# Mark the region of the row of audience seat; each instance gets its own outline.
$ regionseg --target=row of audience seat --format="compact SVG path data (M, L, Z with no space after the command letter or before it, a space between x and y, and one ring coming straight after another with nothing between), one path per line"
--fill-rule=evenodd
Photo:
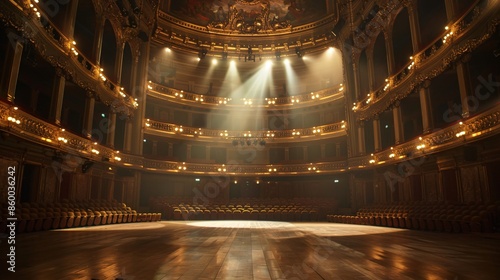
M56 229L113 224L139 222L151 222L161 220L161 213L138 213L123 203L119 203L115 201L104 201L92 200L77 202L72 202L65 200L61 202L45 204L35 203L22 203L15 209L16 225L16 231L20 233ZM1 215L2 219L0 222L5 230L8 216L10 217L6 211L7 207L3 205Z
M336 205L331 199L234 199L229 201L215 200L208 204L199 204L186 202L190 198L168 198L155 198L151 203L153 211L161 211L166 219L179 220L264 220L287 221L322 221L326 220L326 214L332 212Z
M493 203L483 204L479 203L459 204L432 203L426 202L419 202L408 204L376 205L360 209L355 215L327 215L328 222L381 226L443 232L465 233L470 232L492 232L500 230L500 201Z

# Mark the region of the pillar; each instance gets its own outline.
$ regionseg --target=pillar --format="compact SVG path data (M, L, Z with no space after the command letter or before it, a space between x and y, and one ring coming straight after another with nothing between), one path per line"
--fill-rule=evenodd
M186 151L186 159L188 162L191 158L191 154L192 146L191 144L187 144Z
M157 155L158 157L158 141L156 140L152 140L152 155L156 157Z
M62 74L60 70L56 70L56 75L54 81L52 96L50 112L49 119L57 125L61 125L61 116L63 104L63 100L66 81L65 77Z
M382 149L381 140L380 124L380 120L378 115L377 114L373 120L374 139L374 148L376 152L381 150Z
M96 31L94 36L93 51L93 58L97 65L100 65L101 57L102 45L104 29L105 19L102 15L97 15L96 26Z
M412 44L412 49L414 54L418 53L420 50L421 41L420 30L418 15L418 12L416 2L409 2L409 5L407 6L409 15L409 21L411 34ZM426 11L421 11L424 12Z
M394 129L395 139L395 143L398 144L402 143L404 140L403 130L402 125L402 119L401 108L399 104L399 102L397 102L397 103L393 109L393 115Z
M453 22L455 19L457 15L457 10L458 6L456 0L445 0L446 13L447 15L448 22Z
M121 85L121 77L122 73L123 59L125 43L123 42L117 42L116 53L115 64L114 75L116 78L116 83L119 85Z
M431 103L430 96L430 81L428 80L423 83L423 84L419 89L419 94L421 106L421 113L423 129L423 133L425 134L430 133L433 128L433 120Z
M375 70L373 56L373 47L370 48L366 50L366 51L368 67L369 88L370 93L372 93L375 89L374 90L375 76Z
M105 144L109 147L113 148L114 146L116 130L116 113L114 110L110 109L108 121L107 134L106 141L107 143Z
M384 32L386 48L387 57L387 61L388 71L389 75L395 74L394 73L395 70L396 72L395 65L394 50L392 38L392 33L388 32Z
M472 94L472 87L470 79L470 74L468 62L470 59L470 54L467 54L460 60L456 64L456 68L458 79L459 88L460 96L462 111L462 117L467 119L470 115L470 110L468 102Z
M83 135L88 138L91 138L92 134L93 124L93 119L95 103L95 98L93 93L87 93L85 104L84 120L83 127Z
M130 153L131 151L132 140L133 122L131 119L126 119L125 123L124 142L124 148L123 148L125 152Z
M358 130L358 155L364 155L366 150L365 141L364 126L364 122L360 121L357 128Z
M146 96L146 92L145 90L147 81L149 53L149 41L141 43L140 50L140 58L141 59L137 58L137 65L136 76L132 78L134 78L134 84L133 97L137 98L138 105L136 110L134 114L134 121L132 141L132 153L137 154L142 154L142 147L143 149L142 140L144 138L143 123L143 119L145 118Z
M9 36L10 41L12 48L7 47L6 61L6 72L2 80L2 97L6 99L10 102L14 102L19 71L20 70L23 50L23 45L21 41L22 38L16 36L16 38Z
M66 13L64 23L65 21L63 32L67 38L73 38L74 36L74 32L77 14L79 0L72 0L70 1L69 2L68 9Z
M168 157L171 158L173 157L173 143L168 143Z

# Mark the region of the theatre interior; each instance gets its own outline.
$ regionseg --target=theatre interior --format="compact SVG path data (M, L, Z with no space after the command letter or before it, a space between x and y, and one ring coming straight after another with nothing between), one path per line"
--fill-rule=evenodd
M500 252L500 0L109 0L1 0L0 5L0 217L1 279L498 279Z

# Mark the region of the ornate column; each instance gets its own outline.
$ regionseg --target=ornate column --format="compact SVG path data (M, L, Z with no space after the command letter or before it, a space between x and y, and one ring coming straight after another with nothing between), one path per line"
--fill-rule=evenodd
M388 71L389 75L393 75L395 70L396 72L395 65L394 51L392 37L392 32L390 31L386 31L384 32L386 48L387 56L387 61Z
M83 126L83 135L88 138L91 138L92 134L93 123L93 119L95 103L95 98L94 93L88 92L86 96L85 104L85 108Z
M458 6L456 0L445 0L446 13L447 15L448 22L450 22L454 21L457 15L457 10Z
M401 108L399 102L396 102L395 106L393 109L393 117L394 127L395 143L398 144L402 143L404 140L403 130L402 123L402 119Z
M420 29L418 15L418 11L417 7L416 2L412 1L410 1L407 7L409 15L410 30L411 32L412 45L413 53L415 54L419 52L420 50L421 42Z
M289 147L285 147L284 154L285 159L283 160L288 161L289 159Z
M144 137L143 125L143 121L145 116L146 98L146 87L148 71L148 61L150 48L149 45L149 41L141 43L140 50L140 55L141 59L137 58L138 59L137 70L135 80L137 81L135 85L135 89L133 91L133 97L137 98L138 105L134 115L134 129L132 137L132 152L136 154L142 154L142 147L143 149L142 140Z
M368 65L368 70L369 86L369 90L371 94L375 89L374 88L375 79L375 75L373 55L373 46L367 49L366 50L367 59Z
M211 146L206 146L205 158L208 162L210 160L210 156Z
M472 93L472 87L470 79L470 74L468 62L470 61L472 55L468 54L463 57L463 58L456 62L456 66L460 95L462 111L462 117L467 119L470 115L470 110L468 102Z
M353 74L354 88L355 92L356 100L360 100L361 99L360 94L360 89L359 80L360 82L359 73L359 68L358 66L354 61L352 65L353 69Z
M121 77L122 73L123 59L125 43L120 41L117 42L116 53L115 64L114 75L116 78L116 83L119 85L121 85Z
M114 147L116 128L116 112L112 109L110 109L109 113L108 126L107 128L106 145L112 148Z
M358 155L364 155L366 150L365 141L364 127L364 123L365 122L362 121L358 122L358 143Z
M430 80L426 80L419 89L419 93L421 106L421 113L423 129L423 133L425 134L430 133L433 128L433 120L431 103L430 94Z
M156 140L152 140L152 155L156 157L158 154L158 141Z
M131 147L132 143L131 144L133 126L133 122L131 119L127 118L125 122L124 142L124 151L128 153L132 152L131 151Z
M379 115L376 115L374 119L373 120L374 140L374 148L376 152L381 150L382 148L381 141L380 122Z
M191 152L192 146L191 144L187 144L186 147L186 160L188 160L188 162L191 158Z
M79 0L71 0L68 6L68 9L65 15L64 23L65 21L63 33L69 38L73 38L77 14L78 4Z
M169 158L173 157L173 143L168 143L168 156Z
M105 19L102 15L96 15L96 29L94 37L93 48L93 58L96 64L100 66L101 57L102 45L104 29Z
M61 116L63 104L63 100L66 80L61 70L56 68L56 75L54 81L52 95L51 106L49 115L49 119L57 125L61 125Z
M21 63L22 56L23 50L23 43L16 39L22 39L16 35L11 37L10 44L7 43L6 64L6 69L10 70L2 77L2 92L1 97L5 98L10 102L14 102L19 71Z

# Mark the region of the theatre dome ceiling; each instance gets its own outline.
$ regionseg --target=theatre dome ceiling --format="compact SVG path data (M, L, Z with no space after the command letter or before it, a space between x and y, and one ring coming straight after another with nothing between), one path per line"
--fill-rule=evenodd
M335 36L333 31L339 20L338 3L334 0L220 0L191 0L187 1L179 0L161 1L158 13L158 27L155 33L155 41L160 45L199 55L218 57L241 57L250 53L260 57L290 56L320 51L334 44Z

